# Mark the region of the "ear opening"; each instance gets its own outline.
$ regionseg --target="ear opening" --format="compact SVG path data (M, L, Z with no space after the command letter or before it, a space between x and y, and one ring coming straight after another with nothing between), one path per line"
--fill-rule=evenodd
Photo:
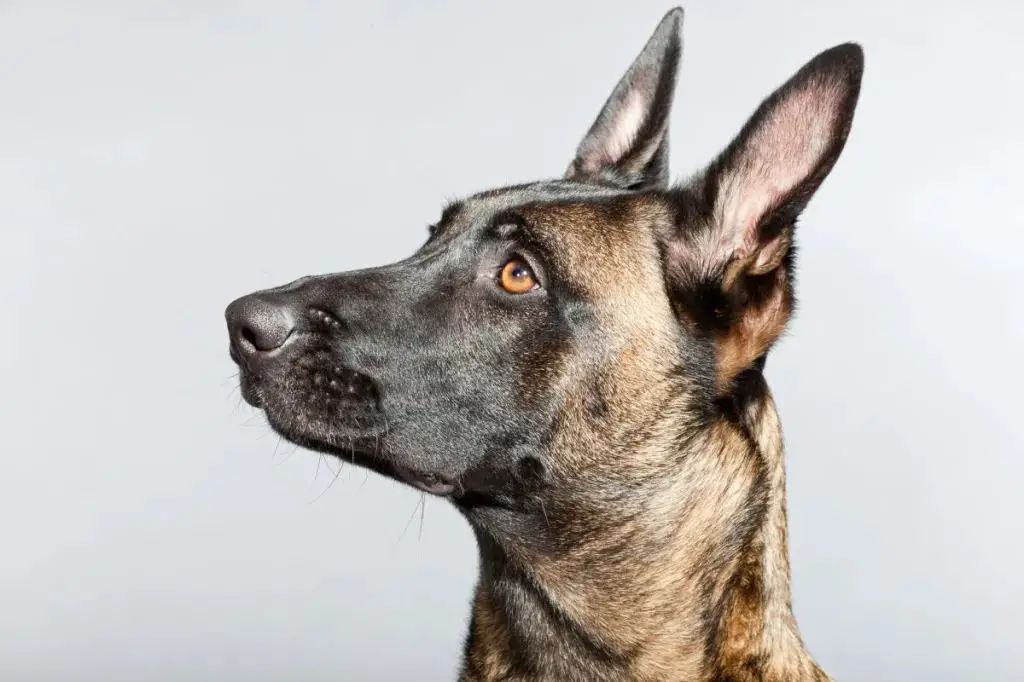
M820 53L762 102L727 148L688 189L700 202L703 225L670 238L667 268L671 286L682 293L695 288L704 294L679 305L683 315L690 306L706 307L711 300L715 311L699 313L693 318L716 340L718 385L726 388L735 376L765 354L782 333L792 313L793 237L797 219L840 157L850 131L863 73L863 51L857 44L845 43Z
M738 135L707 172L716 190L716 210L721 229L731 233L738 240L755 238L761 223L781 212L793 221L802 212L841 154L851 128L863 71L863 51L857 44L847 43L826 50L811 60L760 105Z
M564 174L567 179L628 189L647 189L662 188L668 185L668 128L682 48L681 41L683 9L676 7L665 15L644 47L615 88L577 149L576 155Z

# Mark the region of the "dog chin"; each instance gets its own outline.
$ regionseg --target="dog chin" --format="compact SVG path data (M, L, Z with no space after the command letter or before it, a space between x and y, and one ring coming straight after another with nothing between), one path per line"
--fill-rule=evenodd
M369 430L346 428L317 421L309 421L281 418L280 412L265 407L263 411L271 428L286 440L309 450L330 454L349 461L377 456L377 443L384 433Z

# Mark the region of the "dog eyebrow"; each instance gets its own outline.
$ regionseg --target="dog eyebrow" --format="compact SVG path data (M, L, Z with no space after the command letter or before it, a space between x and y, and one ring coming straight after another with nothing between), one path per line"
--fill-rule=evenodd
M503 241L513 241L520 242L523 246L544 252L543 244L537 239L526 220L522 215L510 210L505 210L496 215L487 223L486 234Z
M491 229L497 236L503 239L511 239L523 233L524 231L519 224L506 221L500 221L492 224Z
M443 226L451 222L462 209L464 205L464 202L460 200L450 200L445 205L442 210L441 216L438 225Z
M527 226L526 221L520 214L510 210L505 210L497 214L490 219L488 226L488 230L494 233L499 237L505 239L522 236L529 237L529 230Z
M535 252L538 257L547 260L550 256L546 244L535 234L526 218L512 210L506 210L497 214L488 222L485 233L491 237L499 240L517 242L523 247Z

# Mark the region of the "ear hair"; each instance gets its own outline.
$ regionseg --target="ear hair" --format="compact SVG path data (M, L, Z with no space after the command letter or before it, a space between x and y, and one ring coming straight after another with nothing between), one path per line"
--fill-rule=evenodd
M668 237L666 272L672 290L699 287L705 300L716 298L717 313L702 318L718 349L719 384L723 386L767 351L783 331L792 310L792 241L797 219L834 165L845 146L857 104L863 70L863 52L859 46L848 42L818 54L762 103L727 148L688 189L702 204L703 221L691 230Z
M668 128L681 51L680 37L683 12L678 6L666 14L640 53L617 85L589 130L580 143L575 157L564 174L567 179L612 186L624 189L642 189L665 188L668 183Z

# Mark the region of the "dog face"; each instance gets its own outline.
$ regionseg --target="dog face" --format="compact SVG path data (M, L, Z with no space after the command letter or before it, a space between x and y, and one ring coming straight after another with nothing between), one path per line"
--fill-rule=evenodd
M760 105L741 132L703 172L681 186L669 187L667 155L669 115L680 54L680 10L665 17L603 107L562 178L479 193L446 207L421 248L407 259L384 267L311 277L235 300L227 309L231 356L239 366L243 394L282 436L302 446L332 454L452 500L482 525L515 530L544 516L548 529L560 516L650 497L645 486L663 479L721 413L743 372L757 366L782 331L792 310L793 234L797 218L845 146L859 91L863 60L860 48L848 43L820 53Z
M228 311L233 338L230 352L239 364L244 398L264 410L272 427L291 441L352 460L430 492L453 496L461 502L513 506L548 483L554 466L553 445L584 371L590 383L629 345L678 342L662 281L652 226L667 217L663 206L640 195L564 180L490 191L454 203L445 210L424 245L408 259L380 268L308 278L237 300ZM586 394L590 412L603 413L604 397ZM637 219L648 223L645 229L632 229Z

